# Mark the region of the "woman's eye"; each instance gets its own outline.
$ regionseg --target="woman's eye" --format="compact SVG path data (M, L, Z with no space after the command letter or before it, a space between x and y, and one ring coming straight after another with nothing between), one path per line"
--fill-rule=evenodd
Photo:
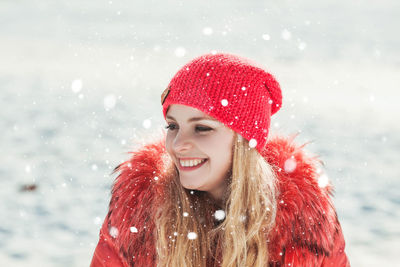
M165 129L167 129L174 130L175 128L174 129L175 125L174 124L170 124L166 126L165 125Z
M200 132L211 131L212 129L208 127L198 126L195 129L195 130ZM165 128L170 130L174 130L176 129L176 125L174 124L170 124L166 126L165 127Z
M197 129L195 130L200 131L210 131L213 129L206 127L199 126L195 128Z

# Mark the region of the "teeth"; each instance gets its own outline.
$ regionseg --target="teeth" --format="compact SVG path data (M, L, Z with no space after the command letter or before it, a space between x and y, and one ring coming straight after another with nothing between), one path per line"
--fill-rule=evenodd
M197 160L180 160L180 162L181 166L188 167L196 166L197 165L205 161L205 159L201 160L199 159L195 159Z

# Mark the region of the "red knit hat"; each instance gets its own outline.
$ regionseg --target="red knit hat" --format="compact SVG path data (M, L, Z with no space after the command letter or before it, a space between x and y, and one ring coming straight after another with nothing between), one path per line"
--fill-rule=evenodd
M282 96L279 84L272 75L263 70L258 64L245 58L226 53L206 54L194 59L182 67L174 76L162 94L161 99L165 119L169 105L180 104L193 107L215 118L250 141L250 146L255 147L261 153L266 143L270 125L270 117L281 108Z

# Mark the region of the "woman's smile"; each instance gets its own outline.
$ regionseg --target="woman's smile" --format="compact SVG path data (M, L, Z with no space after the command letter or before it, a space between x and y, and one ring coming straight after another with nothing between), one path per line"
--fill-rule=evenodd
M185 171L189 171L197 169L204 165L207 161L209 159L205 159L187 160L181 160L180 158L179 163L179 170Z

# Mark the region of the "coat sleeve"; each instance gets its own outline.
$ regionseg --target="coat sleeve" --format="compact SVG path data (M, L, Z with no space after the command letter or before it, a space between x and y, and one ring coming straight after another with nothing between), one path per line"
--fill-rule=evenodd
M128 266L120 256L117 250L114 242L107 230L107 224L105 220L100 231L99 241L95 249L93 257L91 262L90 267L115 267Z
M339 226L339 230L335 240L334 245L332 252L330 256L325 256L322 263L322 267L334 266L345 267L350 267L350 263L344 250L345 250L345 243L341 227Z
M336 236L334 243L333 249L329 255L319 255L311 251L305 247L301 247L294 245L286 247L286 252L284 256L284 266L296 267L299 266L322 267L350 267L350 263L344 250L345 248L345 243L343 235L340 226L339 230Z

